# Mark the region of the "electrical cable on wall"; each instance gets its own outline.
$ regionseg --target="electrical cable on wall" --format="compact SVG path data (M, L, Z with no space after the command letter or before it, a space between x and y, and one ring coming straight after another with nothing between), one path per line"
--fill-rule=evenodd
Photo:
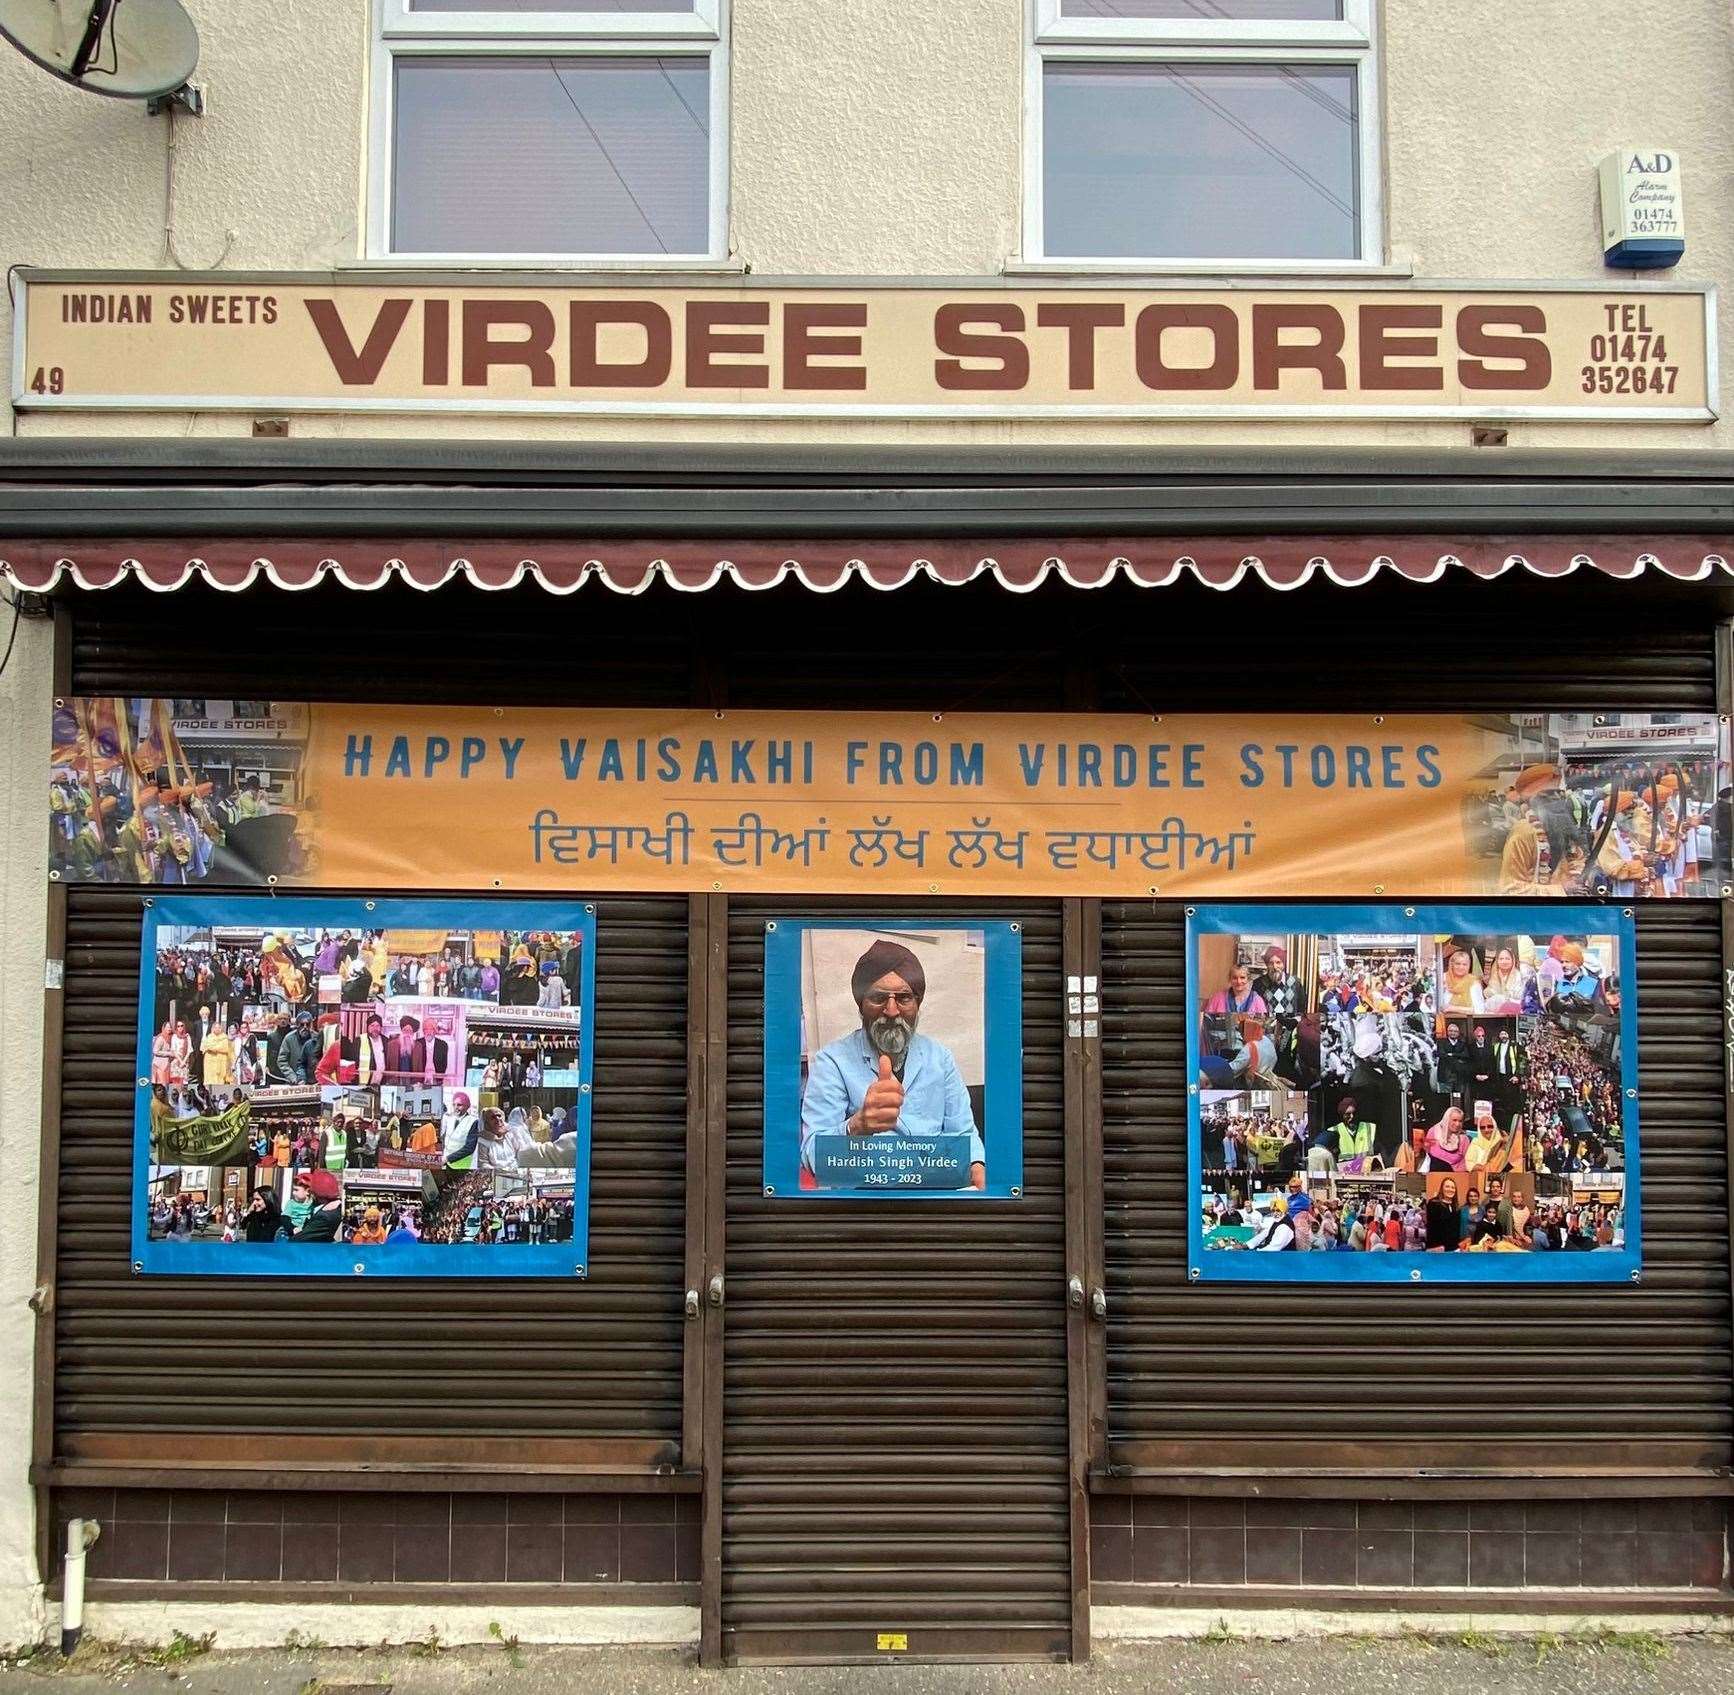
M15 590L9 599L14 613L11 629L4 655L0 657L0 676L3 676L12 655L21 618L22 604L22 595Z
M180 270L213 271L221 268L228 258L238 238L238 232L232 228L226 230L224 244L216 259L207 265L190 265L179 255L176 244L177 181L177 149L176 108L171 104L166 106L167 134L165 153L165 201L163 250L165 258Z

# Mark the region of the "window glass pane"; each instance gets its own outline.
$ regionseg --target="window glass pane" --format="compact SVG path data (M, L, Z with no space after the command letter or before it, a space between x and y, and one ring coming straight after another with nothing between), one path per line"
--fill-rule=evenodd
M1349 66L1048 63L1044 75L1044 245L1049 256L1327 260L1359 257L1358 126L1356 72Z
M1342 20L1343 14L1342 0L1061 0L1061 16L1069 18L1193 19L1270 21L1307 20ZM418 7L427 0L417 0Z
M411 0L410 10L414 12L567 13L692 14L695 0ZM1074 4L1077 0L1066 0L1067 5Z
M622 57L399 57L395 63L392 247L398 253L703 254L709 246L709 66L705 56Z

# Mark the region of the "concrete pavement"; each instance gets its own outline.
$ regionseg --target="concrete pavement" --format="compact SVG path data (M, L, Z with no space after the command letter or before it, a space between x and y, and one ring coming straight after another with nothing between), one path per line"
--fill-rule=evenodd
M854 1695L865 1689L872 1695L1145 1695L1154 1690L1185 1690L1188 1695L1468 1695L1734 1695L1734 1643L1726 1638L1660 1638L1641 1633L1498 1639L1472 1634L1381 1640L1353 1636L1294 1642L1203 1640L1108 1644L1084 1667L886 1664L867 1667L758 1667L706 1672L673 1651L495 1646L486 1648L210 1653L191 1644L143 1653L87 1644L70 1668L51 1653L0 1663L0 1695L80 1695L121 1689L179 1695L521 1695Z

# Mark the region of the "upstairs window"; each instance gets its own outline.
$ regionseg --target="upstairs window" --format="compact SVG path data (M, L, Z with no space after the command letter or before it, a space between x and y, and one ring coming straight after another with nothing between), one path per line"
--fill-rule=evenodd
M370 250L373 256L439 261L540 260L562 263L591 259L652 265L722 259L724 243L725 131L722 0L380 0L383 10L375 72Z
M1029 258L1054 261L1319 266L1370 262L1380 257L1379 178L1376 73L1371 0L1033 0L1037 19L1031 66L1030 165L1026 212Z

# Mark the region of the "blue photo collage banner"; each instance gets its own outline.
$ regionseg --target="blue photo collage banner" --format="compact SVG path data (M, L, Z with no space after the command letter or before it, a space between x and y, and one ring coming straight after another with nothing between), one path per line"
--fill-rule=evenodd
M1187 923L1188 1263L1191 1280L1275 1283L1364 1282L1631 1283L1642 1274L1636 966L1632 910L1606 904L1221 905L1190 908Z
M594 905L567 901L161 896L147 903L142 932L131 1259L135 1273L188 1275L585 1277L588 1269L596 919Z

